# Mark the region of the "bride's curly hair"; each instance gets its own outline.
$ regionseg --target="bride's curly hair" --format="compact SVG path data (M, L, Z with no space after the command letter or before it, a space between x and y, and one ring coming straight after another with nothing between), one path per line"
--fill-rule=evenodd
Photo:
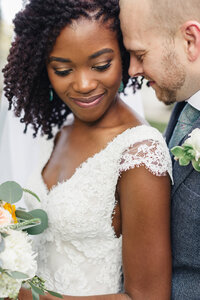
M14 20L16 38L12 44L8 58L8 62L3 70L5 81L4 79L5 88L4 86L5 95L9 102L9 109L14 108L15 115L19 117L23 115L20 121L25 124L25 133L29 124L32 124L34 131L34 136L36 136L40 128L42 134L46 134L50 139L53 135L52 130L54 126L61 127L67 116L71 111L61 99L54 93L54 102L49 102L49 81L46 68L46 61L50 53L61 30L73 21L82 17L89 19L95 19L105 23L109 21L110 30L117 33L123 64L123 81L125 87L129 79L128 73L129 59L129 55L123 45L118 15L119 15L119 5L118 0L75 0L31 0L25 9L17 14ZM132 84L134 91L142 85L136 79L132 79Z

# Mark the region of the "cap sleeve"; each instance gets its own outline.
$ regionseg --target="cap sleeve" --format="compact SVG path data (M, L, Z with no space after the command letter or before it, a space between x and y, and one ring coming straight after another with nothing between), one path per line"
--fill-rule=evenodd
M144 140L144 141L136 143L128 147L122 154L120 162L120 172L126 171L138 167L143 166L147 169L153 174L157 176L166 176L168 172L172 180L171 161L168 149L162 144L158 141L152 140Z

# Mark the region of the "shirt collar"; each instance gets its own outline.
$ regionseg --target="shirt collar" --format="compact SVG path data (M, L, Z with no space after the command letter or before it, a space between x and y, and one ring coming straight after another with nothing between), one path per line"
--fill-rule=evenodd
M189 98L186 102L188 102L191 106L200 111L200 90L197 92Z

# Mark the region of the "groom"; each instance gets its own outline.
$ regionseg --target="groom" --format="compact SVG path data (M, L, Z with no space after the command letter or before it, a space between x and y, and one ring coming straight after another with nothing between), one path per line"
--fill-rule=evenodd
M166 134L166 138L169 148L180 145L188 138L188 134L192 132L194 128L200 128L200 0L120 0L120 18L124 41L125 46L130 52L131 59L129 72L131 77L144 76L149 82L149 84L155 91L157 98L167 104L177 102L171 117ZM200 300L200 172L195 171L191 164L187 166L179 166L178 162L173 160L173 168L174 184L172 188L172 226L171 230L172 234L173 267L172 296L173 300ZM200 145L200 134L197 138Z

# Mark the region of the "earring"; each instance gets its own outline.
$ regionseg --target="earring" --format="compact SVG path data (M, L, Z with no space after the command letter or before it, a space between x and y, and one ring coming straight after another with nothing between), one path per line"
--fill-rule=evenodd
M49 96L49 101L52 102L53 100L53 90L51 86L50 85Z
M122 81L121 80L120 86L118 90L119 93L123 92L124 88L124 85Z

